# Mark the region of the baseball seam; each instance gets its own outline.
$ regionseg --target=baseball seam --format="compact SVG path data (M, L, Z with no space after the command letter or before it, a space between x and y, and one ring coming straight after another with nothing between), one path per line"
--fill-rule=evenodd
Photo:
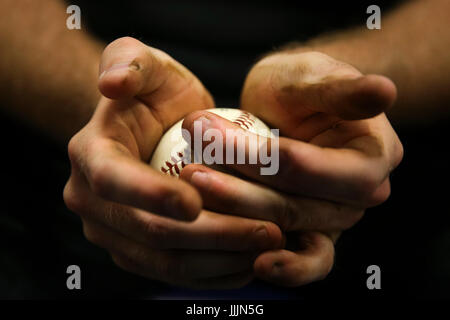
M163 173L167 174L168 173L172 176L179 176L179 175L181 171L186 165L184 161L184 156L182 152L178 152L177 155L180 159L177 159L173 156L169 159L165 161L165 166L161 167L160 169Z

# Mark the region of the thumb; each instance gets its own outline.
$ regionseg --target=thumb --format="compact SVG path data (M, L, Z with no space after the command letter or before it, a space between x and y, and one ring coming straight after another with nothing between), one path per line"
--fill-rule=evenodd
M383 112L393 104L397 95L396 88L391 80L381 75L364 75L352 66L319 52L306 52L293 54L276 54L263 59L255 65L249 73L245 81L241 97L241 103L242 107L262 117L262 106L272 105L274 114L267 118L280 118L279 112L283 110L302 119L316 113L332 116L345 120L352 120L369 118Z
M148 46L136 39L129 37L124 37L114 41L107 46L104 51L101 60L99 74L99 89L104 96L113 99L124 99L151 94L167 83L171 86L178 81L167 81L169 77L178 77L183 80L195 77L188 70L165 53L155 48Z
M377 75L361 75L353 78L333 79L326 79L317 83L296 85L292 86L289 90L279 90L279 101L289 106L303 106L314 111L336 116L345 120L355 120L369 118L373 117L385 111L394 103L397 93L394 83L389 79L383 76Z

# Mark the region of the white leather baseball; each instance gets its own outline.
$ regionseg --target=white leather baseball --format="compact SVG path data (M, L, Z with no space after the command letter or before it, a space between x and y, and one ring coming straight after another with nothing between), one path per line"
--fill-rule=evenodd
M185 165L191 162L191 151L189 145L182 136L182 125L183 119L175 124L163 135L152 156L150 163L151 167L163 173L174 176L178 176ZM242 128L258 135L266 137L274 137L269 127L259 119L250 113L242 110L229 108L215 108L205 110L214 113L238 125Z

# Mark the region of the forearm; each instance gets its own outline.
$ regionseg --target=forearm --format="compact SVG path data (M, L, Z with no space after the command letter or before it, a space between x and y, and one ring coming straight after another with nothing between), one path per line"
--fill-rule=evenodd
M450 114L450 92L449 88L450 58L448 51L450 47L450 28L449 24L450 0L422 0L417 1L408 1L386 16L382 16L382 30L368 30L366 26L321 37L310 41L295 50L314 50L322 52L356 67L363 73L375 73L385 75L392 79L396 84L398 89L398 99L396 105L389 115L396 122L407 124L412 123L428 122Z
M96 83L98 75L98 64L103 46L80 30L67 30L66 23L67 16L65 3L58 0L2 0L0 4L0 39L2 39L2 49L0 53L0 106L8 113L23 120L64 143L88 121L100 96Z

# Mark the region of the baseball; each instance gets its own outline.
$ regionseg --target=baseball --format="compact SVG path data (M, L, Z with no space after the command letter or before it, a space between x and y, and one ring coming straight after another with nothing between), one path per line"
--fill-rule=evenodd
M151 167L165 174L178 177L182 170L187 164L192 162L190 146L182 136L182 125L183 119L175 124L163 135L152 156L150 163ZM259 119L250 113L242 110L229 108L214 108L205 110L214 113L238 125L243 129L267 138L274 137L268 126Z

